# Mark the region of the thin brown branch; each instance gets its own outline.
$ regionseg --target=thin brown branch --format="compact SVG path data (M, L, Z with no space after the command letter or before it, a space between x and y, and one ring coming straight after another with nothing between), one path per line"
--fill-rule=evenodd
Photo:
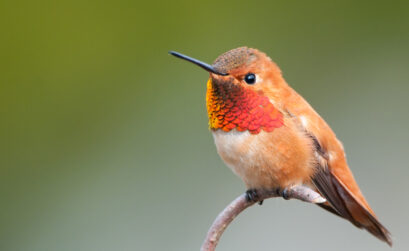
M234 219L238 215L247 208L253 205L257 202L262 201L269 198L282 197L284 192L277 190L270 191L257 191L257 199L249 202L245 193L241 195L233 201L219 214L213 223L209 230L205 240L201 248L201 251L214 251L218 243L220 238L224 231L227 227ZM322 203L326 201L321 195L309 188L305 186L295 186L285 190L284 195L285 199L296 199L311 203Z

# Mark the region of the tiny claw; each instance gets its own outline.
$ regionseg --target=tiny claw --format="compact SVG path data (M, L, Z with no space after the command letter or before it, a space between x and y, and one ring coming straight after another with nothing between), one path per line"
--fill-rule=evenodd
M285 187L282 191L282 195L283 199L288 200L290 199L290 195L288 189L286 188Z
M259 197L256 189L250 189L246 191L246 200L249 202L258 202L258 199Z

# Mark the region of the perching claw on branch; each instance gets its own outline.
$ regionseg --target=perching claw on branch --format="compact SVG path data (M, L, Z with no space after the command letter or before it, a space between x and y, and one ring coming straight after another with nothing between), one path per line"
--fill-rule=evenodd
M286 199L296 199L307 202L312 203L323 203L326 201L321 195L310 188L305 186L293 186L295 187L288 188L283 191L277 190L278 189L267 191L257 191L257 197L253 200L249 201L247 193L242 194L228 205L217 217L210 228L208 232L205 240L201 248L201 251L214 251L218 243L220 238L224 231L227 227L234 219L238 215L247 208L251 206L260 201L270 198L281 197L284 195Z

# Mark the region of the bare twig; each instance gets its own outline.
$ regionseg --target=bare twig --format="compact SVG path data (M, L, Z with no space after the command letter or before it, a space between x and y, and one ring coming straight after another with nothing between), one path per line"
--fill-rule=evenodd
M326 201L321 195L309 188L305 186L296 186L289 188L285 189L284 192L279 190L263 191L257 191L257 198L252 201L248 201L246 193L242 194L228 205L217 217L210 228L207 235L205 240L201 248L201 251L214 251L218 243L220 238L224 231L227 227L234 219L238 215L247 208L258 202L262 201L269 198L279 197L283 197L287 199L296 199L311 203L323 203Z

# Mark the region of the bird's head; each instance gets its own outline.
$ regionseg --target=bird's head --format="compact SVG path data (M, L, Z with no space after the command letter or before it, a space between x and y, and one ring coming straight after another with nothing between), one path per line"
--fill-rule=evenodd
M193 63L201 67L210 73L210 77L207 83L207 95L206 97L210 128L214 130L221 129L225 131L229 131L233 129L240 131L244 131L248 130L252 133L259 133L261 130L270 131L283 125L283 121L282 114L274 107L273 103L274 97L283 82L280 70L265 54L255 49L244 47L240 47L229 51L219 56L212 65L207 64L200 61L176 52L169 52L173 55Z

